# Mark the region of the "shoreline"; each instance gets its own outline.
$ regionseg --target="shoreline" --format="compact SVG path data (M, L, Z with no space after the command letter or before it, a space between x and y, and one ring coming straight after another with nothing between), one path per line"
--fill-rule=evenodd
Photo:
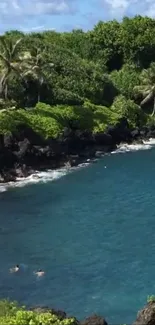
M137 128L135 129L130 129L126 119L121 119L117 125L107 127L106 131L95 134L95 135L87 131L80 132L79 130L65 130L64 134L58 139L42 139L37 135L33 133L31 129L23 128L21 133L9 135L0 135L0 184L5 186L10 183L15 183L29 178L40 179L39 173L45 173L48 171L57 171L61 169L71 169L90 162L101 157L101 156L119 151L119 147L124 145L124 150L129 151L134 145L145 146L149 146L150 144L149 139L155 139L155 128L153 129L145 128L141 130ZM131 148L128 150L126 146L130 146ZM155 144L155 140L153 140L152 145Z
M140 142L136 142L129 144L125 143L121 143L121 144L117 146L116 150L107 152L99 151L97 151L95 157L93 158L89 158L81 160L81 161L73 166L65 166L65 165L60 168L52 169L45 169L41 168L40 170L34 170L31 174L24 178L25 177L17 177L15 181L12 181L0 183L0 192L5 192L8 188L13 187L23 187L27 185L33 184L37 184L41 182L44 183L56 180L76 170L77 169L84 168L104 157L105 155L122 154L130 152L133 152L141 150L148 150L152 149L155 145L155 138L151 138L147 140L143 140Z

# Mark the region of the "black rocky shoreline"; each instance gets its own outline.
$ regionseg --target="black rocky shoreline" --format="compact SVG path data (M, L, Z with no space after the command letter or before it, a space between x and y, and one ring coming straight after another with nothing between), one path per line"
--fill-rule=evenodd
M155 138L155 127L147 127L132 129L129 126L128 121L123 117L116 125L107 127L105 132L96 133L95 135L88 131L83 131L66 128L61 136L56 139L49 139L45 140L25 125L20 125L17 132L10 135L0 135L0 183L14 182L19 178L25 178L36 172L34 171L45 171L48 169L55 169L63 167L71 167L76 166L90 159L97 157L97 152L107 153L115 150L120 143L126 143L131 144L135 142L142 143L142 140L151 138Z
M136 320L131 324L134 325L155 325L155 300L153 299L146 304L143 309L140 310L137 314ZM101 316L96 314L93 314L89 317L88 317L82 321L80 321L76 318L74 316L74 323L71 324L73 325L110 325L110 323L107 323L107 322L104 317ZM65 319L71 316L66 315L65 311L57 310L47 307L35 307L30 309L33 310L39 313L50 312L53 314L54 314L61 320ZM121 324L114 323L114 325L119 325ZM104 310L104 305L103 307L103 312ZM122 324L124 324L123 321Z

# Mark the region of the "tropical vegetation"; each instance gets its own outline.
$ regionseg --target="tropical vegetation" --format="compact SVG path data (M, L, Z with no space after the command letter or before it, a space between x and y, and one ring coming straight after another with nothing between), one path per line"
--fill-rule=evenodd
M0 303L0 324L3 325L55 325L76 325L76 320L73 318L69 318L61 319L50 311L40 312L33 310L35 311L26 310L24 306L20 306L15 302L11 302L8 300L1 300Z
M25 34L19 31L9 31L0 37L0 133L11 132L18 128L19 124L25 123L46 138L59 136L66 127L83 130L87 129L93 132L104 131L108 124L115 124L122 117L126 117L131 127L142 126L148 123L155 124L155 20L148 17L137 16L130 19L126 17L120 22L115 21L105 22L100 21L92 30L85 32L81 30L59 33L53 31Z

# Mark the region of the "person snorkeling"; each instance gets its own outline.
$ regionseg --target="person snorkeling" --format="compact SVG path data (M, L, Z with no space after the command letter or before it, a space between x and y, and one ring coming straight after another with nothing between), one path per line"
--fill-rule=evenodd
M16 273L20 270L20 266L17 264L16 266L10 269L10 273Z
M37 271L33 273L39 277L41 277L45 275L45 272L41 269L40 269Z

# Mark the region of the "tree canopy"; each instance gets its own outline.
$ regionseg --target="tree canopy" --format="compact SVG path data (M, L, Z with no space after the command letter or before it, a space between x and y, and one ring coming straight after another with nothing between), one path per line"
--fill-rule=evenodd
M155 20L148 17L135 16L134 18L124 17L123 21L119 22L115 20L107 22L100 21L91 31L74 30L69 32L44 31L40 33L25 34L18 31L9 31L0 37L0 108L8 110L11 106L17 109L21 120L24 115L27 120L33 124L30 116L37 118L38 123L44 125L43 130L47 127L50 118L54 128L54 136L65 127L67 111L73 119L77 116L82 120L90 121L84 126L94 132L103 130L109 121L117 122L118 118L125 116L129 121L131 125L136 125L137 115L142 117L141 120L146 121L146 116L150 121L150 113L155 111L154 97L155 61ZM5 119L11 118L12 112L5 116L4 111L0 116L1 131L5 132L2 125ZM36 106L39 101L43 111L36 114ZM52 116L44 116L45 103ZM80 128L83 123L78 124L76 120L73 124ZM56 119L60 112L64 118ZM18 119L14 115L14 128ZM96 121L96 111L101 113ZM21 110L31 108L31 112Z

